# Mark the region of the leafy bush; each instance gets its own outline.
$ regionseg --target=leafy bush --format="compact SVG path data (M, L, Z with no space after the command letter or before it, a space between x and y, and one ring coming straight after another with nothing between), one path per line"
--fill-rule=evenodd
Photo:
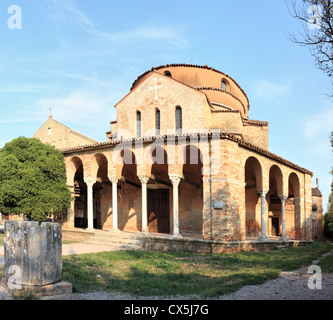
M58 213L70 207L71 195L66 185L66 171L62 153L51 146L44 144L39 139L20 137L8 143L0 150L0 212L6 215L26 215L29 219L42 222L54 213Z

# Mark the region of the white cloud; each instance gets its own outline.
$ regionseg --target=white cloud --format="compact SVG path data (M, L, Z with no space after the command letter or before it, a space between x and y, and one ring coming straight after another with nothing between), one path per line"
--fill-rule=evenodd
M33 94L41 92L43 90L52 88L51 86L45 85L41 85L35 84L37 85L31 84L17 83L9 84L5 83L1 85L0 89L0 93L29 93Z
M304 131L306 138L311 139L318 139L316 138L321 137L324 138L325 136L328 142L330 132L333 131L333 107L331 107L319 113L312 114L311 116L305 118L304 129Z
M330 143L329 135L333 130L333 107L328 104L328 106L322 107L321 105L317 112L303 118L303 133L307 141L304 147L303 153L307 160L308 161L313 163L314 176L319 178L319 187L323 195L323 204L324 210L326 210L326 206L331 189L330 186L333 178L330 176L329 171L332 165L332 149Z
M24 119L20 119L6 120L0 120L0 124L10 124L21 123L32 122L36 119L34 118L28 118Z
M93 36L95 40L99 39L114 44L125 43L134 41L138 42L146 40L153 41L157 41L180 48L188 45L188 41L184 35L184 29L182 25L169 25L157 20L145 22L145 24L129 30L124 30L116 32L106 32L98 29L95 24L88 16L85 12L78 8L72 0L61 1L53 0L45 0L44 3L48 5L51 13L49 14L55 22L58 28L62 27L66 28L67 27L75 28L76 30L85 32Z
M78 80L82 82L88 83L91 87L91 85L99 87L109 88L115 85L113 82L101 79L96 75L94 76L88 76L84 74L65 72L57 70L49 70L51 73L61 77L64 79L68 78L71 79Z
M88 31L94 29L94 24L84 12L75 6L74 2L71 0L62 1L54 0L44 0L45 5L50 8L50 12L49 16L56 20L57 24L61 23L63 25L69 25L76 27L82 28L84 30Z
M70 121L74 121L77 123L88 124L97 119L105 119L105 115L109 116L113 109L114 105L113 96L102 96L92 90L80 89L74 92L73 92L66 96L57 98L42 99L37 102L36 112L39 114L45 114L45 110L52 108L52 112L57 120L66 122ZM105 120L106 123L109 119Z
M254 90L254 94L264 101L278 104L285 101L292 91L292 87L293 85L291 80L286 81L288 82L280 83L275 83L264 80L261 80L255 85Z

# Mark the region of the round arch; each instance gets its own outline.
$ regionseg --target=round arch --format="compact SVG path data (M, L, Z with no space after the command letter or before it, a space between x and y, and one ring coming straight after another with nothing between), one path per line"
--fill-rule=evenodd
M269 236L281 236L282 228L282 205L281 196L283 196L283 175L281 169L276 165L271 165L269 172L269 194L268 198L269 206L268 205L269 217L268 227L269 229Z
M116 177L119 179L123 178L122 177L123 170L126 165L129 165L136 169L136 165L137 163L135 154L130 148L122 147L121 149L113 150L112 161L115 167Z
M301 216L300 193L300 183L298 175L293 172L289 175L288 182L288 197L286 201L286 229L287 237L291 238L300 239L302 238L301 223Z
M71 185L74 181L75 175L78 169L80 169L82 172L83 175L84 167L83 162L80 157L75 156L68 160L66 167L67 177L68 184Z
M159 167L160 168L164 168L163 172L164 171L168 173L168 165L169 165L167 152L165 149L164 144L159 144L153 143L146 149L145 154L146 172L149 177L153 172L153 168Z
M262 168L260 163L258 159L252 156L246 160L244 168L245 194L245 217L246 237L257 237L260 235L261 227L261 207L259 199L258 193L263 187L263 183Z
M276 165L272 165L269 172L269 186L270 194L275 194L278 196L282 196L283 194L283 175L281 169Z
M118 184L118 228L121 230L132 231L136 232L141 230L142 222L142 198L141 183L138 177L137 163L135 153L131 150L125 148L118 153L116 168L117 178L120 180Z
M91 177L94 178L98 178L106 180L108 175L108 161L107 157L103 154L102 153L98 153L92 156L90 163L91 163Z
M202 178L203 166L203 157L201 149L194 145L190 144L183 148L182 152L183 162L181 170L182 176L183 177L179 185L179 198L183 200L179 204L179 224L181 233L187 233L202 237L203 235L203 182Z
M288 197L294 197L292 198L299 197L300 197L300 184L299 179L296 173L292 172L289 176L288 181Z
M245 179L246 187L254 186L257 190L259 190L263 188L263 184L262 169L261 165L258 159L252 156L246 160L245 165Z
M85 167L83 162L81 158L76 156L70 159L71 174L72 173L69 177L74 186L74 227L79 228L87 228L87 187L84 181L84 173Z

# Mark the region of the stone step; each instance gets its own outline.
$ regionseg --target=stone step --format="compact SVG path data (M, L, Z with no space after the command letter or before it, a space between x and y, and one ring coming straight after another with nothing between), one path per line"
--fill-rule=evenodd
M287 246L282 245L279 245L275 246L275 249L278 250L282 250L287 249Z
M90 244L107 246L114 247L121 249L125 249L130 250L128 249L137 250L142 249L142 239L139 235L123 233L113 232L96 232L94 236L93 236L88 240L84 241L84 243Z

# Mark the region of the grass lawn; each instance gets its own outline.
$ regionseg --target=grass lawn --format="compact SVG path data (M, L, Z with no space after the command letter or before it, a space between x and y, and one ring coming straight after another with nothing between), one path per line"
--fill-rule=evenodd
M297 269L304 265L310 265L313 260L318 258L324 253L332 250L332 245L325 242L317 241L311 245L281 250L274 250L266 252L246 252L223 254L170 253L138 251L127 251L105 252L63 257L63 280L72 283L74 292L113 291L138 295L150 296L155 295L159 296L200 294L204 298L212 297L233 292L245 285L261 284L267 280L276 278L280 272ZM332 270L332 255L325 262L325 270Z
M203 299L233 292L245 285L261 284L266 281L278 277L280 272L297 269L304 265L310 265L313 260L317 259L324 253L333 249L332 245L322 241L316 241L312 244L307 246L262 252L246 252L223 254L172 253L138 251L119 251L77 255L63 257L62 279L73 284L73 292L115 291L137 295L150 296L191 295L200 294ZM333 254L320 261L319 265L323 272L333 272ZM0 245L3 244L3 235L0 233ZM1 267L0 276L5 271Z

